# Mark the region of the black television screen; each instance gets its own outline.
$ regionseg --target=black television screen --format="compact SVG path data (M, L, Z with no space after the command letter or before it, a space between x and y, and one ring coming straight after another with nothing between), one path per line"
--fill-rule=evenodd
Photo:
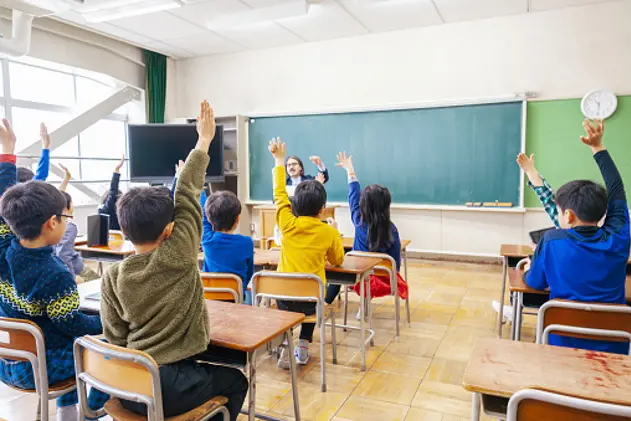
M190 152L196 145L198 137L195 124L145 124L141 125L128 125L128 132L130 171L130 180L135 181L160 182L169 182L174 176L175 166L179 160L185 160ZM224 172L223 151L223 126L217 126L217 130L209 151L210 163L206 172L206 181L223 179Z

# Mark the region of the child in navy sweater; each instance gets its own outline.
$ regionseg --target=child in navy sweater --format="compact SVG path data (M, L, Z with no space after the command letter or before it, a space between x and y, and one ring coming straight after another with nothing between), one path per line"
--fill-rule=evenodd
M401 264L401 243L397 228L390 220L391 195L388 189L379 185L369 185L362 191L354 169L351 156L347 156L346 152L340 152L338 156L338 165L347 171L349 186L349 203L352 221L355 228L355 235L353 250L359 251L385 253L392 257L396 263L397 277L397 292L400 298L406 299L408 295L408 286L398 272ZM371 298L375 298L391 294L390 279L380 276L372 275L370 279ZM330 285L327 289L327 302L331 304L340 290L340 286ZM359 295L359 285L357 284L354 289Z
M79 312L79 296L74 277L59 258L53 256L53 246L60 241L65 231L67 215L62 214L67 203L62 193L52 186L40 181L31 181L15 186L17 179L15 148L15 136L6 118L0 126L0 139L4 151L0 158L0 193L2 197L0 204L0 303L0 317L32 320L41 328L45 339L48 381L52 384L74 378L73 343L75 338L87 334L99 335L102 331L100 319L96 316L87 316ZM0 381L17 388L34 389L35 385L32 367L29 362L0 358ZM57 398L57 419L61 421L74 421L78 419L76 391ZM93 389L90 395L90 405L94 410L102 407L108 396Z
M559 209L561 229L553 230L546 233L536 250L530 268L524 275L525 282L531 287L539 290L550 289L550 298L566 299L583 302L624 304L626 270L630 246L629 212L622 179L611 157L602 142L604 131L604 121L590 122L586 120L583 124L587 135L580 138L592 151L605 181L606 189L593 181L585 180L570 181L556 192L556 203ZM555 345L624 354L628 353L629 343L588 340L551 335L550 343ZM606 218L602 228L597 225L606 213Z

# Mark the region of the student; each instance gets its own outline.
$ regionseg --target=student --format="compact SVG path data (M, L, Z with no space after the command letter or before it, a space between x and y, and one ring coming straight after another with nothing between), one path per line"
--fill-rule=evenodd
M362 191L352 163L352 156L347 156L346 152L340 152L337 157L339 161L337 165L345 169L348 175L349 191L349 202L351 217L355 230L353 249L359 251L385 253L392 257L396 263L398 295L405 300L408 295L408 285L398 272L401 264L401 244L399 234L395 225L391 222L390 215L391 196L388 189L382 186L373 184L368 186ZM370 279L371 298L375 298L391 294L390 278L372 275ZM327 289L327 302L332 303L340 291L340 285L330 285ZM355 284L354 290L359 294L359 284ZM361 316L358 310L357 319Z
M319 217L325 208L327 196L322 183L314 180L307 180L297 185L293 198L290 202L285 183L284 165L287 146L278 138L269 142L269 151L275 159L275 166L273 170L274 200L276 207L276 221L283 237L280 260L278 267L278 272L293 272L315 274L326 283L325 270L326 262L335 265L343 264L344 250L340 234L334 220L329 219L329 224L323 224ZM297 364L306 365L309 359L309 343L312 342L315 323L304 323L301 328L299 343L294 352ZM306 315L314 315L316 308L315 302L303 302L277 301L279 309L304 313ZM289 357L285 347L277 364L280 368L289 369Z
M629 213L622 179L611 157L602 142L604 121L591 122L586 119L583 124L587 135L581 137L581 141L591 149L605 181L606 189L593 181L577 180L567 183L557 191L556 201L560 214L560 229L547 232L536 249L530 268L523 276L527 285L538 290L550 289L550 297L584 302L625 304L626 269L630 246ZM629 344L624 342L612 342L581 339L550 335L550 343L555 345L624 354L628 354ZM597 225L606 213L606 218L602 228Z
M37 169L35 174L31 169L24 167L18 167L17 172L18 183L23 183L32 180L37 180L46 181L49 175L50 157L50 137L46 125L42 122L40 125L40 136L42 144L42 150Z
M299 157L293 155L288 157L285 164L286 168L286 186L296 186L302 182L308 180L317 180L324 184L329 181L329 173L319 156L311 156L309 159L318 167L318 174L316 177L304 174L304 167L302 161Z
M120 171L125 162L125 157L124 154L122 158L115 168L112 177L109 191L104 193L101 199L101 206L98 213L102 214L109 215L109 230L121 230L120 225L118 220L118 216L116 212L117 202L123 194L119 188L120 176Z
M32 181L12 187L17 181L15 146L15 136L6 118L0 126L0 138L4 152L0 157L0 193L2 197L0 204L0 311L1 317L31 320L41 328L45 339L48 383L53 384L74 378L73 342L77 336L101 334L102 328L98 316L88 316L79 312L79 296L74 277L60 260L53 256L53 246L60 241L66 229L65 198L55 187L40 181ZM30 363L2 358L0 362L0 380L14 387L24 389L35 389L35 381ZM78 417L76 392L71 392L57 398L57 421L76 421ZM93 388L89 396L90 407L95 410L101 408L109 397Z
M242 206L240 201L234 193L227 191L213 192L206 200L206 194L202 191L202 200L204 204L202 245L204 252L204 272L220 272L236 274L241 278L245 297L244 303L250 305L252 301L250 292L246 290L253 274L254 264L254 246L252 238L234 233L239 223Z
M217 395L227 396L231 421L236 420L248 389L247 379L239 370L198 362L213 358L206 353L209 343L209 323L197 261L202 229L202 212L199 202L205 172L209 162L208 150L215 133L214 116L209 104L205 101L201 105L201 116L197 119L198 142L186 161L176 187L175 202L171 199L168 189L148 187L131 189L118 200L117 210L123 232L135 246L137 254L109 267L103 277L101 311L105 337L113 344L146 352L159 364L165 418L175 416L197 407ZM146 405L123 400L122 405L131 411L146 415Z
M54 248L54 254L61 259L68 269L76 278L78 282L94 280L101 277L89 268L85 266L82 257L75 249L75 241L78 234L78 229L72 218L74 212L72 198L66 191L67 186L70 179L71 175L68 169L60 164L60 166L65 172L65 176L59 189L64 195L66 206L62 214L69 215L66 225L66 230L60 242Z

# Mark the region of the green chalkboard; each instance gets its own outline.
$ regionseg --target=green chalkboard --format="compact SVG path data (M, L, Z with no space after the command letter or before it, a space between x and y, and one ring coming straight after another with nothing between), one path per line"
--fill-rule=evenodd
M249 124L250 200L272 200L272 181L271 172L273 160L267 150L268 140L278 136L287 143L288 154L300 156L305 164L305 173L315 175L317 168L307 160L310 155L319 155L329 168L330 182L326 185L329 201L337 202L346 201L348 189L345 172L334 165L337 152L344 150L353 155L356 171L363 185L377 183L387 186L392 193L394 203L409 204L462 205L470 201L498 201L519 204L519 170L514 163L521 146L522 102L503 103L418 109L349 113L251 118Z
M580 109L580 99L530 102L527 109L527 140L526 149L528 153L534 153L536 165L539 171L555 189L569 181L577 179L591 179L602 183L602 177L589 149L580 142L580 136L584 134L582 126L583 116ZM618 108L615 114L605 122L605 132L604 141L619 169L628 192L631 188L631 96L620 96L618 100ZM533 192L527 189L525 196L525 207L539 207L540 203Z

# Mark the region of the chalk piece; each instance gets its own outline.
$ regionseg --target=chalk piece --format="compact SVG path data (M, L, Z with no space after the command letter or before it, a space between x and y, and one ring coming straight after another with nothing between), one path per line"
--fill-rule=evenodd
M478 207L482 206L482 202L467 202L466 205L468 207Z

